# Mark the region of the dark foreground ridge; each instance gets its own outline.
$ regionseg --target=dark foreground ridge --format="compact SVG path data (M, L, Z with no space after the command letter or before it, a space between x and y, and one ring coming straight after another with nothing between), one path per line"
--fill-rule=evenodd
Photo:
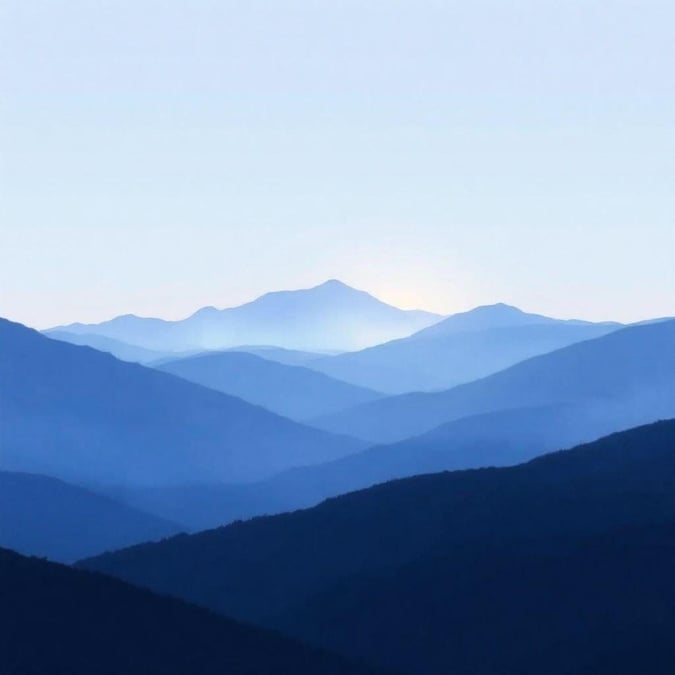
M421 675L524 675L576 675L580 673L675 673L675 657L669 636L675 633L675 577L672 573L675 535L675 420L632 429L571 450L555 453L515 467L436 474L396 481L332 499L312 509L240 523L191 536L180 536L157 544L143 545L83 562L85 566L191 600L230 615L262 623L355 658Z
M247 626L177 600L163 597L98 574L79 571L40 559L24 557L6 549L0 549L0 674L5 675L278 675L372 675L375 671L349 664L339 657L304 645L266 630Z

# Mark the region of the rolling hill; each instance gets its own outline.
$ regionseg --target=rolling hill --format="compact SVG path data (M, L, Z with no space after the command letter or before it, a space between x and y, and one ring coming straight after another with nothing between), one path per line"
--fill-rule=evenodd
M148 363L165 358L170 354L165 352L150 350L107 337L96 335L73 333L60 330L51 330L43 333L50 338L82 346L88 346L103 352L109 353L123 361L139 363Z
M416 393L386 398L311 421L320 428L335 432L347 430L352 434L372 442L394 442L423 433L443 424L462 417L511 408L538 407L561 403L572 404L605 401L617 412L623 408L634 419L641 413L652 419L671 416L675 397L675 319L661 322L628 327L598 338L582 342L527 360L480 380L437 393Z
M672 611L675 593L671 562L675 553L675 520L664 523L623 527L588 536L543 537L527 547L487 546L441 552L405 567L378 581L369 576L346 579L278 621L291 633L349 656L385 666L397 667L416 675L491 675L496 672L523 675L573 675L580 673L611 675L647 672L651 675L669 675L675 668L675 647L672 640L675 623Z
M244 619L257 621L381 666L395 664L414 675L521 673L631 672L636 663L663 675L673 666L672 615L675 587L670 568L675 517L675 421L670 420L614 434L587 445L541 457L516 467L441 473L400 480L330 500L308 510L232 524L227 527L123 550L78 563L81 567L101 571ZM629 670L616 670L624 661Z
M237 523L188 536L183 535L155 544L140 545L85 561L82 565L164 592L172 593L229 614L259 621L283 611L327 585L354 573L380 572L387 567L407 563L444 542L455 545L485 537L506 542L537 534L541 530L563 534L567 532L584 533L675 515L675 421L667 421L618 433L573 450L554 453L514 467L448 472L402 479L331 499L311 509Z
M158 369L204 386L235 396L289 418L300 421L378 399L383 396L377 392L348 384L300 366L285 365L248 353L227 351L200 355L175 360L159 365Z
M358 351L318 359L307 364L311 368L340 379L391 394L441 390L487 376L533 356L546 353L585 340L601 336L620 328L620 324L559 320L523 312L515 307L498 304L478 308L464 313L453 315L413 335Z
M0 319L0 409L2 432L0 439L0 469L43 474L82 484L156 485L206 481L234 482L260 479L290 467L334 459L360 449L363 445L349 438L328 434L296 423L238 399L136 364L124 363L103 352L50 339L19 324Z
M341 459L317 465L287 470L263 481L242 485L207 484L113 490L111 494L114 498L161 517L181 521L193 531L215 527L240 519L280 513L313 506L325 499L392 480L421 474L481 467L514 465L543 454L593 440L609 433L631 427L630 417L615 417L606 407L557 405L548 407L506 410L462 418L420 436L387 445L376 445Z
M0 547L10 548L24 554L40 556L63 562L72 562L80 558L138 543L160 539L181 532L182 527L79 487L48 477L31 474L0 472Z

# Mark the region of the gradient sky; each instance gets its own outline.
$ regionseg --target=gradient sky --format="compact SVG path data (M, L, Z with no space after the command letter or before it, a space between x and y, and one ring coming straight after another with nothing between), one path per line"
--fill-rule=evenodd
M177 319L203 305L232 306L271 289L307 287L334 276L401 306L449 312L498 301L562 317L631 320L675 313L675 3L644 0L324 0L1 0L0 11L0 315L41 327L77 320L94 321L129 312Z

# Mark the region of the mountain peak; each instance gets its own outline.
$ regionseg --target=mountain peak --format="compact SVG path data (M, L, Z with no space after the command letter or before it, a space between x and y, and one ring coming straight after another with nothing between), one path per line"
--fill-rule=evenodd
M483 313L490 313L511 314L517 314L521 315L525 312L517 307L502 302L486 305L482 305L466 312L464 314Z
M333 278L327 280L314 288L320 288L324 287L333 288L342 288L352 290L356 290L338 279Z
M541 315L528 313L517 307L502 302L479 306L467 311L455 314L421 331L416 335L433 336L446 335L456 332L482 330L492 328L535 324L554 323L558 320Z

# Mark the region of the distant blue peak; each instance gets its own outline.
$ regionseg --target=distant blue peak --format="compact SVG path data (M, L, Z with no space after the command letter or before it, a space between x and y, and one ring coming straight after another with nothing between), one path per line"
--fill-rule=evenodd
M509 305L505 303L494 303L494 304L479 306L470 311L476 312L477 311L489 311L498 310L503 312L516 313L523 313L522 310L514 306Z
M346 288L350 290L354 290L343 282L337 279L329 279L315 288L329 287L342 288Z

